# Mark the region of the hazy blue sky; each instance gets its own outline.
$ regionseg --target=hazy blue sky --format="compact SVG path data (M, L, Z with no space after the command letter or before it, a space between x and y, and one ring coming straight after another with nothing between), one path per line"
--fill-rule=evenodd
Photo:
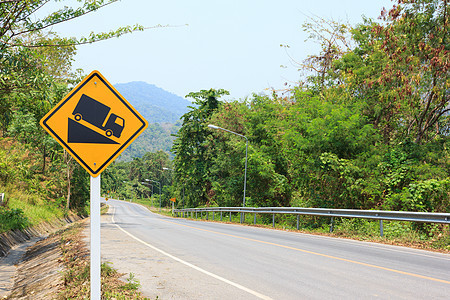
M78 36L95 31L104 31L126 25L139 24L149 27L157 25L189 25L177 27L153 29L90 45L80 46L74 62L74 68L83 68L86 74L95 69L100 71L111 83L124 83L132 81L144 81L158 86L168 91L184 97L188 92L212 88L221 88L229 90L232 98L242 98L253 93L260 93L269 88L282 88L285 82L294 82L299 80L300 74L290 62L287 54L280 44L290 44L289 54L299 62L317 51L317 45L310 41L305 42L306 36L301 27L309 15L343 21L347 20L352 24L360 23L363 16L376 19L379 15L382 8L392 6L391 0L315 0L311 1L289 0L258 1L236 0L168 0L162 1L140 0L123 0L98 11L63 25L56 26L52 29L64 36Z

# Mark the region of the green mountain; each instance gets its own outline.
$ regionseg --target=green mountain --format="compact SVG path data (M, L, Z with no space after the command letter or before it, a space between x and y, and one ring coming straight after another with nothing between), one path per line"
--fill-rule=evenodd
M159 150L163 150L171 155L170 152L174 138L171 134L176 134L181 125L180 117L189 110L188 107L192 102L158 87L154 85L143 82L131 82L116 84L114 86L125 99L149 122L149 126L118 158L119 161L129 161L136 157L141 157L147 152L155 152Z
M158 87L141 81L135 82L115 84L114 86L141 115L150 123L176 123L182 115L188 111L187 105L191 105L191 102L183 98Z

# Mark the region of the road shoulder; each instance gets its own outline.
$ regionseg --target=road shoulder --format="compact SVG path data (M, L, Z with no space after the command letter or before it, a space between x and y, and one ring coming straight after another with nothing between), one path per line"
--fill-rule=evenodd
M112 263L112 267L116 268L120 273L133 273L139 280L141 284L140 290L145 297L163 299L252 299L251 295L223 282L196 270L169 257L153 249L138 241L118 228L112 221L112 216L114 212L114 207L101 217L101 251L102 261ZM124 230L127 230L127 224L118 222L117 225L121 226ZM173 255L177 255L177 249L172 249ZM89 235L88 229L83 234Z

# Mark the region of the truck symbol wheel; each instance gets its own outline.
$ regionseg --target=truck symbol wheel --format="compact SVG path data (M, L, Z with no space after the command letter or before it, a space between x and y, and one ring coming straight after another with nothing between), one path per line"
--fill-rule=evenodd
M76 114L75 115L75 119L76 121L80 121L82 119L82 115L78 113Z
M112 130L108 129L107 131L106 129L106 134L108 137L112 136L113 132Z

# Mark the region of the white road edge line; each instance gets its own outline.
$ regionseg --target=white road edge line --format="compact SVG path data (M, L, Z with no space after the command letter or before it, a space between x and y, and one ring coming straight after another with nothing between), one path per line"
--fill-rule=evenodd
M117 224L116 225L114 218L115 212L115 208L113 205L113 211L111 219L114 225L118 227L119 229L132 238L146 246L174 260L194 269L205 274L223 282L242 290L251 294L261 299L272 300L270 297L257 292L224 278L220 276L205 270L201 268L183 260L172 255L136 237L130 233L125 230Z

